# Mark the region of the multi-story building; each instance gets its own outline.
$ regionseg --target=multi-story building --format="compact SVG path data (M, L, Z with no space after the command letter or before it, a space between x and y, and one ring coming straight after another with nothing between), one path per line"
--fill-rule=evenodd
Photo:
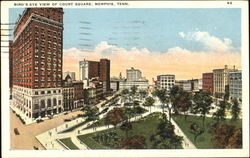
M202 79L191 79L189 80L177 80L175 81L175 85L180 87L184 89L182 90L189 91L198 91L202 89Z
M99 77L103 84L103 92L106 93L110 91L110 60L106 59L100 59Z
M175 85L175 75L170 74L166 74L164 75L158 75L157 78L157 88L160 89L165 89L169 92L171 88Z
M142 75L140 74L142 74L140 70L138 69L134 69L132 66L131 69L127 69L126 72L127 77L127 81L137 81L141 79L142 77Z
M14 30L14 37L12 46L13 52L12 66L13 74L13 101L11 107L18 112L26 123L31 123L37 118L43 118L47 116L59 113L63 111L62 78L62 68L63 56L62 52L63 30L63 8L29 8L24 10L24 11L16 23Z
M226 87L228 84L228 76L229 72L234 71L235 71L235 66L234 69L228 69L227 65L224 65L226 66L222 69L214 69L213 72L213 91L215 95L221 96L225 94Z
M9 88L10 92L10 99L12 99L12 95L13 81L13 50L12 49L13 41L9 41L9 86L10 90Z
M212 72L210 73L203 73L202 76L202 90L211 92L213 95L213 73Z
M89 86L91 78L99 77L99 80L102 81L103 85L103 91L104 93L108 93L110 90L110 60L106 59L100 59L100 62L95 61L91 61L87 60L84 59L84 61L80 61L79 64L80 76L80 80L84 81L84 84L87 86Z
M84 104L84 97L83 82L81 81L73 81L69 74L65 78L65 80L63 82L63 95L64 101L63 99L64 106L63 104L64 108L65 111L69 110L73 110L82 107Z
M228 78L229 90L229 94L230 98L242 99L242 71L240 70L236 70L238 71L229 72Z
M69 75L70 76L72 80L76 80L75 76L75 72L74 72L66 71L68 72L63 72L63 80L65 80L66 76Z

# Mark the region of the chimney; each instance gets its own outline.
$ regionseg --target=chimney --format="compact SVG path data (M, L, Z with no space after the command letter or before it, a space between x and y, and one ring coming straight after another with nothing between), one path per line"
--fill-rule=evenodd
M227 65L225 65L225 69L227 69Z
M235 65L233 65L233 69L235 70Z

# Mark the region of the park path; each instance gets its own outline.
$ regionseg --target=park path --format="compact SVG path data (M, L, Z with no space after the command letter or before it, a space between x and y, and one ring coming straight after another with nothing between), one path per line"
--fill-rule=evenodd
M82 135L88 134L101 131L106 130L110 128L114 128L114 126L112 125L107 125L95 128L83 129L85 128L89 125L93 124L95 122L92 121L85 124L77 128L70 132L62 133L61 132L66 130L79 124L85 121L85 118L76 118L78 119L69 122L57 127L43 133L37 136L36 137L45 148L49 150L51 149L64 150L68 148L64 146L65 145L60 143L60 139L67 138L71 138L71 140L79 149L84 150L89 149L86 144L85 144L78 139L77 136ZM173 119L171 119L171 122L174 126L176 135L182 136L183 140L182 144L184 149L194 149L196 148L193 144L187 137ZM134 117L129 120L131 121L136 121L143 117L144 117L154 112L162 112L162 109L158 107L160 107L161 103L158 98L154 98L156 99L155 105L157 106L151 107L151 112L149 111L139 116L139 115ZM120 106L111 106L108 111L103 114L99 115L101 120L106 114L106 113L114 108ZM103 111L102 110L107 107L100 107L100 111ZM166 116L168 116L168 112L169 111L165 110ZM121 123L117 125L121 125Z

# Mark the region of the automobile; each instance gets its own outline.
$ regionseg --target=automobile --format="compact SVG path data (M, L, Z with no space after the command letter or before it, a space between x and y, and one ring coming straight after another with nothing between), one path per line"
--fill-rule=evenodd
M39 148L35 146L33 146L34 150L39 150Z
M68 122L72 120L71 119L64 119L64 122Z
M49 115L48 118L51 119L54 117L51 115Z
M39 123L44 121L41 119L37 119L36 122Z
M64 115L67 115L68 113L69 112L65 112Z
M17 128L14 128L14 131L15 135L20 135L20 134Z

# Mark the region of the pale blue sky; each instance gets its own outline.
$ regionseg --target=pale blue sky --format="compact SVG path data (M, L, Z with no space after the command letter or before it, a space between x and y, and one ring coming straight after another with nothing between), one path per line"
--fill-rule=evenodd
M68 49L73 47L81 49L92 49L103 40L111 44L115 44L119 47L130 49L133 47L142 48L146 48L152 51L158 51L165 52L169 49L175 47L179 47L194 51L202 51L204 48L201 43L195 41L185 40L178 35L179 31L185 33L198 31L207 32L211 35L223 40L224 38L228 38L232 40L232 46L240 50L241 42L241 10L236 8L202 9L172 9L168 8L152 9L137 9L139 8L131 9L89 9L64 9L64 31L63 48ZM10 22L15 22L19 14L21 14L23 9L10 9Z

